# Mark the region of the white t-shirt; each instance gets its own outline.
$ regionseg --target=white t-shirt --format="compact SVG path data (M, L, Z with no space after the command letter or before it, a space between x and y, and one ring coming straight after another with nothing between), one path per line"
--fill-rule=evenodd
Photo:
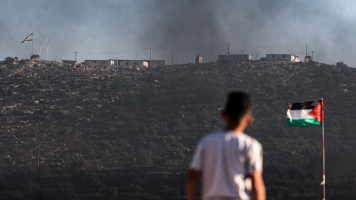
M195 170L202 171L203 181L203 200L223 200L227 199L242 200L247 200L251 199L250 186L246 180L246 175L252 174L257 171L262 172L262 145L255 139L243 133L239 134L231 132L221 132L219 133L211 134L203 138L198 145L189 168Z

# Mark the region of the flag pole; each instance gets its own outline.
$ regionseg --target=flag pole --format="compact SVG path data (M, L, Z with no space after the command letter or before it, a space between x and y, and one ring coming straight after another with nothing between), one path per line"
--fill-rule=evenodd
M33 46L34 38L34 34L32 34L32 42L31 40L32 48L32 52L31 57L33 54Z
M326 200L326 184L325 180L326 182L325 171L325 146L324 129L324 123L322 123L322 142L323 164L323 179L322 183L323 189L323 200ZM323 98L321 98L322 104L322 122L324 122L324 107L323 109L324 103Z

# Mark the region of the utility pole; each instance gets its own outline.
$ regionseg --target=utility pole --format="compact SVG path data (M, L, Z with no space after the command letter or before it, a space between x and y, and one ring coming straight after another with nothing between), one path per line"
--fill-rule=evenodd
M79 52L75 51L75 62L77 62L77 53Z
M322 151L323 157L323 180L321 184L323 188L323 200L327 199L326 198L326 183L325 166L325 145L324 128L324 124L322 124L322 149L323 153ZM323 98L321 98L322 104L322 123L324 120L324 110L323 105L324 107L324 102Z
M171 51L172 61L172 65L175 63L173 62L174 60L173 61L174 57L173 50Z
M149 67L151 67L151 46L150 49L150 54Z
M307 43L306 44L306 56L308 56Z
M34 39L34 35L32 33L33 38L32 36L31 46L32 44L32 52L31 57L33 54L33 45Z

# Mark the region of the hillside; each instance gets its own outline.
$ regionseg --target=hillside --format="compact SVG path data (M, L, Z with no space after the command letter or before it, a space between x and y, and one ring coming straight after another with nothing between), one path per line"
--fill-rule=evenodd
M61 177L71 177L83 173L96 174L103 183L91 192L81 191L76 187L75 179L67 179L76 197L92 198L86 194L102 194L116 190L117 196L123 198L129 195L131 199L138 199L148 193L155 199L165 199L163 191L175 192L177 200L183 196L182 186L189 162L199 139L208 133L220 130L222 126L218 111L223 105L227 91L237 89L246 90L253 96L255 123L246 132L259 140L264 146L264 173L269 199L311 199L320 198L321 192L320 186L322 165L321 154L321 128L291 128L286 126L285 114L288 102L299 102L323 97L325 101L325 116L327 193L330 199L346 198L356 195L356 175L353 171L356 167L356 136L354 132L356 128L356 84L354 80L356 69L344 66L338 67L319 63L245 62L223 65L213 64L164 66L152 68L124 68L106 67L102 68L74 67L55 62L37 61L23 61L15 64L0 64L1 79L0 120L0 168L3 175L1 187L5 196L15 189L7 187L8 177L20 172L36 174L38 157L40 165L40 180L28 178L38 185L38 195L45 187L41 182L45 178L52 177L55 183ZM147 177L128 183L129 188L124 184L104 184L108 172L123 178L127 169L131 169L132 176ZM34 194L19 191L24 198L35 198ZM155 191L152 187L143 187L149 183L164 189ZM147 178L155 175L163 180L158 182Z

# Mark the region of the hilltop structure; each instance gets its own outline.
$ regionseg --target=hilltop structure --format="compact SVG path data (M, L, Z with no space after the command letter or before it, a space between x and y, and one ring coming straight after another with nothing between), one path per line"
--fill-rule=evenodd
M195 60L195 64L199 64L203 63L203 59L202 56L198 55L197 55Z
M217 62L219 63L223 62L227 62L244 61L248 61L252 60L252 56L249 54L228 54L224 55L218 55L218 59Z
M266 54L266 56L265 60L268 61L281 61L296 62L300 62L300 57L293 54Z
M61 61L65 64L73 65L76 65L78 63L74 60L63 60Z
M218 55L217 63L235 62L248 61L252 61L252 55L248 54L231 54L227 53L226 55ZM266 54L266 57L261 58L261 60L266 61L277 61L296 62L300 62L300 57L293 54Z
M163 60L127 60L113 59L109 59L107 60L85 60L83 63L84 65L93 67L108 66L131 67L130 66L146 67L153 66L160 66L165 65L165 61Z

